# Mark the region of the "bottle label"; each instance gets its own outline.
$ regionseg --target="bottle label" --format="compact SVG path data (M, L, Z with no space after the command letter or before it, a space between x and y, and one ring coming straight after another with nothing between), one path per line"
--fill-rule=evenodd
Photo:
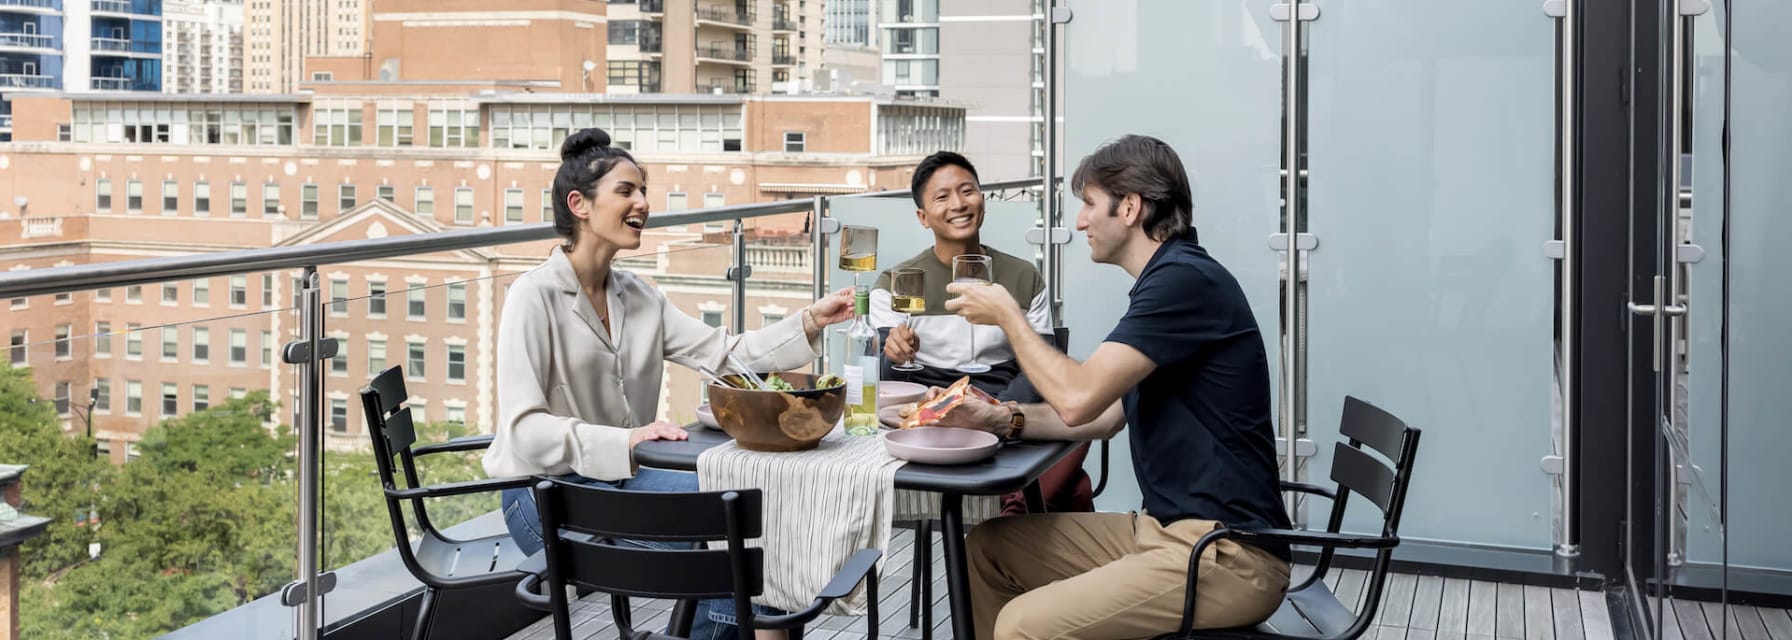
M846 383L846 405L860 405L863 401L863 387L864 372L861 366L848 364L844 366L844 376Z

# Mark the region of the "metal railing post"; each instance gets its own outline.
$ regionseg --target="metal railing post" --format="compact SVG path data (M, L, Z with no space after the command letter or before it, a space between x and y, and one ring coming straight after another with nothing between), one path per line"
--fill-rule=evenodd
M737 335L745 330L746 279L751 276L751 268L746 261L744 226L742 219L735 219L733 227L732 242L732 265L728 272L728 277L731 282L731 304L732 308L731 329Z
M320 358L333 356L335 343L331 340L329 349L322 347L323 314L319 278L315 267L308 267L304 271L300 313L299 339L284 346L283 362L299 367L301 387L298 401L299 480L297 580L286 588L283 597L284 604L297 607L295 636L299 640L317 640L321 621L321 595L328 590L319 579L320 483L321 467L319 438L321 433L323 370Z
M824 223L824 214L827 204L827 197L817 195L813 197L809 225L812 249L813 298L818 300L828 294L826 249L828 232ZM818 374L825 373L827 364L826 338L824 334L822 352L817 355L814 371Z

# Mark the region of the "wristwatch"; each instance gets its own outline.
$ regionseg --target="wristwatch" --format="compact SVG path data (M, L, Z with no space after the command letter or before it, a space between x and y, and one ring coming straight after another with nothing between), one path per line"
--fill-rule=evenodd
M1010 430L1003 439L1007 441L1019 441L1025 427L1025 414L1018 402L1012 401L1007 401L1002 404L1010 413L1009 422Z

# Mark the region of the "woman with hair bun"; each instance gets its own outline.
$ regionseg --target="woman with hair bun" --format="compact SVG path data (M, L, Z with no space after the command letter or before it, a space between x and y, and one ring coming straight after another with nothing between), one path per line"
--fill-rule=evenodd
M735 336L691 317L671 304L652 284L630 272L611 268L617 252L639 248L649 215L647 174L627 151L610 145L609 134L592 127L570 135L561 146L562 163L553 181L554 227L565 240L542 265L516 278L504 302L497 343L498 420L494 440L482 462L489 476L559 475L584 483L638 491L697 491L695 474L636 467L631 450L645 440L687 438L682 427L656 418L665 363L723 371L731 353L756 370L794 370L816 359L821 328L853 318L851 289L830 294L773 326ZM534 499L526 488L503 491L503 512L508 530L523 552L531 555L543 547ZM733 636L731 600L705 601L690 637L704 639Z

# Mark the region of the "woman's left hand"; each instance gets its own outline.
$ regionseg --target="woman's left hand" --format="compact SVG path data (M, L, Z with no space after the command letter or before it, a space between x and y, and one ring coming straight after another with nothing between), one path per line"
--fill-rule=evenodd
M855 317L854 289L848 286L818 300L808 307L818 328L849 321Z

